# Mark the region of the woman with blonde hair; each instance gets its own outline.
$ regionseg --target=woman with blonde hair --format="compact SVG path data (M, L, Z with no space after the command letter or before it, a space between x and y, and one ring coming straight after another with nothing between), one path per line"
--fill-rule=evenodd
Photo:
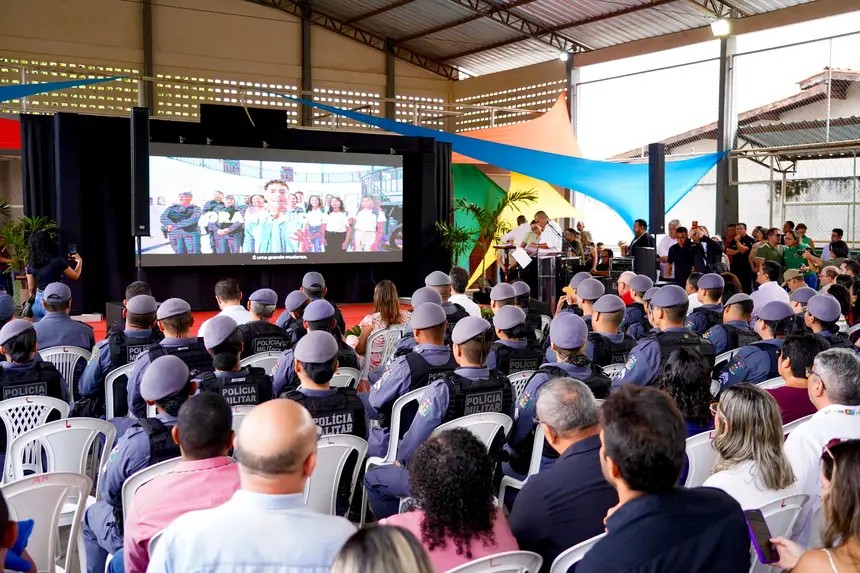
M717 462L714 469L715 473L704 482L703 486L721 489L733 497L745 509L756 509L781 498L801 492L784 449L784 438L780 410L774 398L766 391L752 384L744 383L725 388L718 404L712 404L715 426L713 444L717 454Z
M329 573L363 573L367 572L382 573L434 573L434 570L423 547L412 533L401 527L372 525L358 531L351 536L340 550Z

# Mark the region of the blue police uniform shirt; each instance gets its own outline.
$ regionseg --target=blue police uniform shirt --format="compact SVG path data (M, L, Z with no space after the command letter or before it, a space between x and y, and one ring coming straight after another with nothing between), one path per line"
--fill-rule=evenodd
M720 389L744 382L755 384L769 379L771 373L771 359L767 352L760 347L764 345L772 345L781 349L784 339L773 339L762 341L745 346L738 351L733 358L724 368L719 377Z
M83 396L91 396L104 391L104 383L106 376L115 368L111 366L110 345L110 339L104 339L96 344L93 348L92 355L78 383L79 393ZM134 339L148 339L153 333L149 330L124 330L124 334L130 344L134 344Z
M140 386L143 375L150 363L149 350L143 352L136 358L132 372L128 379L127 391L129 412L135 417L142 418L146 416L146 403L140 393ZM167 348L194 345L198 343L198 337L181 338L171 337L166 337L159 344Z
M526 349L528 345L528 340L499 340L498 343L516 349ZM492 370L497 368L498 364L498 357L496 349L492 349L487 358L487 369Z
M626 334L637 340L646 333L640 321L647 318L646 317L643 307L636 305L638 306L627 306L624 311L624 316L622 324Z
M326 398L334 395L338 393L338 388L320 389L313 389L300 386L297 391L303 394L309 398ZM365 434L361 437L366 440L368 437L367 430L370 426L368 417L365 411L365 421L364 419Z
M597 333L599 334L608 340L613 343L619 343L624 342L625 334L617 333L613 334L601 333ZM589 340L584 348L584 353L589 360L594 361L596 353L593 344ZM626 334L629 335L629 328ZM555 353L553 353L553 357L555 358Z
M622 377L613 381L612 388L616 389L622 384L629 383L644 386L652 384L661 371L661 354L660 347L656 339L649 338L639 341L630 353ZM680 327L666 329L666 332L689 332L689 329ZM655 333L660 332L656 328Z
M374 383L364 402L370 419L377 419L379 409L390 408L398 398L408 392L412 373L405 355L395 359L378 381ZM423 359L435 367L448 363L451 357L451 349L447 346L439 345L421 344L414 347L413 352L420 354ZM389 437L389 429L375 426L370 431L368 456L384 456L387 450Z
M42 360L37 354L34 359L23 363L11 363L6 361L0 362L0 368L11 371L10 373L24 372L29 371L34 369L36 364ZM67 381L63 380L60 382L61 392L61 399L67 403L70 399Z
M702 313L698 312L694 312L688 315L684 323L684 326L697 333L702 334L707 330L707 317ZM715 311L721 313L723 312L723 306L719 304L706 304L699 307L702 309Z
M273 386L273 394L276 398L284 391L293 375L294 367L294 360L293 349L286 349L280 354L276 363L272 370Z
M637 322L630 325L625 331L626 334L637 340L638 340L650 332L646 331L642 324Z
M424 442L441 423L449 406L450 397L447 385L441 381L435 381L427 389L419 402L418 412L412 424L398 447L398 460L402 463L406 462L418 447ZM490 375L490 370L486 368L472 367L462 367L457 369L455 373L469 380L475 381L488 379ZM511 410L508 414L513 417L513 403Z
M285 329L288 323L292 318L288 310L284 309L284 310L278 317L275 322L276 326L281 327L279 328Z
M723 324L719 324L712 327L702 336L711 342L714 347L716 356L733 349L731 346L731 339L727 330ZM753 332L748 323L744 321L733 320L725 323L746 332Z
M44 318L33 325L36 332L39 346L42 350L53 347L62 346L74 346L89 351L95 344L93 329L85 323L71 319L65 312L60 311L47 312Z

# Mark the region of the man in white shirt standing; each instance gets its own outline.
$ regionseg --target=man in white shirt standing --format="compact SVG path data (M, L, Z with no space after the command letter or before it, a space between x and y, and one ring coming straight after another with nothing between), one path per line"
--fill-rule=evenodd
M665 279L675 278L668 264L668 256L669 250L672 245L677 244L676 231L680 224L679 220L675 219L668 222L668 234L663 236L657 246L657 254L660 258L661 277Z
M559 252L562 250L562 231L558 224L550 220L544 211L538 211L535 215L535 221L542 230L540 237L544 241L537 246L541 251L546 250L546 251Z
M470 316L481 317L480 307L465 294L469 277L468 272L463 268L455 265L448 274L451 280L451 287L453 294L449 297L449 301L462 307L468 312Z
M218 315L225 315L231 317L239 326L253 320L253 318L249 311L242 305L242 300L243 296L238 282L232 278L227 278L216 283L214 291L215 291L216 300L221 311ZM208 321L202 323L198 331L198 337L203 337Z
M817 411L807 422L801 424L790 433L785 443L785 452L792 466L801 492L811 496L795 525L793 539L805 547L810 541L810 536L815 533L814 517L820 508L821 476L819 459L825 446L833 439L860 439L860 358L850 349L830 349L818 354L813 363L813 367L807 371L808 379L808 394Z
M519 247L531 229L530 225L525 216L519 215L517 218L517 227L506 233L500 239L501 243L512 245ZM500 271L510 271L516 268L518 264L515 259L511 256L509 251L499 249L497 253L497 260ZM476 317L481 315L472 315Z
M790 305L790 298L788 294L780 285L778 280L781 270L780 265L773 261L763 261L757 274L756 281L759 285L757 290L751 294L754 303L753 314L754 320L759 310L766 304L773 301L780 301Z

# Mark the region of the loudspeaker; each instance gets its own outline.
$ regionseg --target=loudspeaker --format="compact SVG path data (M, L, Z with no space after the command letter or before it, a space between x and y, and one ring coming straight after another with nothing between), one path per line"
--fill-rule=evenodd
M149 171L149 108L133 107L131 114L131 208L132 236L150 236Z
M664 226L665 218L665 145L661 143L653 143L648 145L649 161L649 231L652 235L662 234L665 232Z
M652 281L656 281L656 268L657 264L656 249L652 247L637 247L634 252L633 270L637 274L648 276Z

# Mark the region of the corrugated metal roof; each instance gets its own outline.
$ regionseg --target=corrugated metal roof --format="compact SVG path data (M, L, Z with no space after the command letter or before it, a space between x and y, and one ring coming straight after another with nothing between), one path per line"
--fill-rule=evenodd
M490 41L498 42L520 38L522 34L493 21L483 18L479 18L458 26L410 41L406 45L415 50L437 58L443 58L448 54L476 49ZM547 46L537 43L538 47L549 53L551 58L556 58L558 54L549 50ZM518 53L522 55L522 51Z
M348 20L373 11L379 9L396 4L396 0L315 0L314 7L327 14L334 15L344 20Z
M360 22L360 26L369 30L394 39L415 35L427 30L447 25L451 25L473 15L471 10L448 0L415 0L415 1Z

